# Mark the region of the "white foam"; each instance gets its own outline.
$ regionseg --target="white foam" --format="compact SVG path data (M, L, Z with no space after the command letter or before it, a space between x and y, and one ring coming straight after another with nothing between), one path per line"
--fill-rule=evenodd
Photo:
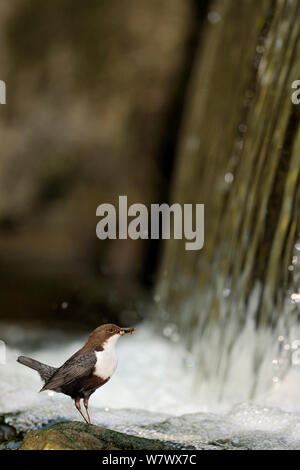
M132 408L178 415L191 412L208 411L227 411L237 403L247 401L249 389L254 373L249 366L250 362L249 357L252 353L251 338L251 331L246 329L237 342L231 354L231 364L225 385L222 400L217 400L220 395L220 377L205 379L199 370L195 373L196 364L190 361L190 354L178 343L173 343L155 333L148 324L140 325L135 335L125 335L118 343L119 364L116 372L110 381L91 396L91 405L96 407L123 408ZM7 364L0 366L0 412L14 411L42 403L50 392L39 393L42 383L36 372L16 362L17 355L24 354L54 366L59 366L84 344L85 337L71 340L66 337L64 341L60 340L58 345L48 344L25 352L19 348L14 348L7 344ZM265 365L263 369L269 378L269 386L256 396L256 401L281 407L288 410L300 410L298 395L300 381L299 366L292 366L285 379L275 384L270 381L273 373L272 352L266 347ZM55 394L50 398L56 401L65 401L70 399L60 394ZM47 334L40 331L35 334L40 336ZM19 331L20 339L24 332ZM15 328L12 333L16 334Z
M283 380L271 384L251 402L244 397L255 376L248 365L252 363L248 356L252 352L251 339L254 333L247 329L241 336L232 352L230 368L222 401L217 400L220 390L219 377L209 379L195 380L197 367L190 355L178 343L174 343L156 334L149 325L145 324L138 327L136 334L123 336L118 344L119 365L111 381L94 393L89 401L94 422L118 430L149 437L185 442L201 448L202 443L210 443L220 440L230 446L242 448L300 448L300 408L299 404L300 372L299 365L292 366ZM21 414L7 418L10 423L24 430L35 427L54 419L79 419L70 397L49 392L38 393L42 383L37 373L15 362L20 353L57 367L81 347L86 338L81 336L76 339L61 338L55 345L52 341L55 335L47 334L52 340L26 351L21 347L13 347L7 342L7 364L0 366L0 413L24 410ZM275 367L271 360L273 351L266 347L266 359L262 369L269 375L268 367ZM13 340L23 341L24 331L13 328ZM34 344L35 332L31 330L29 342ZM44 331L37 331L36 334L40 341ZM248 343L243 342L247 336ZM247 380L242 382L245 375Z

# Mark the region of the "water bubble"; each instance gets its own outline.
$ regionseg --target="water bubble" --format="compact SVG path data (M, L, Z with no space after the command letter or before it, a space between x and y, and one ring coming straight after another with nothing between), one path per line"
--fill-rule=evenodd
M294 293L292 294L291 295L291 299L293 303L300 303L300 294L298 293Z
M294 271L294 266L293 265L289 265L288 268L289 271Z
M285 344L284 346L284 350L288 351L289 349L290 351L290 345L289 344Z
M297 348L297 349L293 351L292 356L292 364L295 365L299 365L300 363L300 354L299 356L300 349ZM295 340L298 341L299 344L300 342L299 340Z
M231 293L231 289L227 288L223 290L223 295L224 297L228 297Z
M298 251L300 251L300 242L297 242L295 245L295 249Z
M63 309L67 309L68 307L68 302L64 301L63 303L62 301L61 308Z
M208 14L208 21L212 24L216 24L221 20L221 16L218 12L214 11L210 11Z
M156 294L154 297L154 301L157 303L159 303L161 298L160 295Z
M292 264L296 265L298 261L298 256L293 256L292 260Z
M272 380L273 380L274 383L278 383L279 382L279 378L276 376L274 376Z
M195 360L192 358L187 358L185 362L187 367L189 368L193 368L195 365Z
M224 178L226 183L229 184L231 184L234 180L234 175L231 173L227 173Z
M176 334L176 332L177 328L175 324L169 323L171 324L166 325L163 331L164 336L169 337L173 337L171 336Z
M284 340L284 336L279 336L278 339L279 342L283 342Z
M277 359L273 359L272 362L273 365L278 365L278 360Z

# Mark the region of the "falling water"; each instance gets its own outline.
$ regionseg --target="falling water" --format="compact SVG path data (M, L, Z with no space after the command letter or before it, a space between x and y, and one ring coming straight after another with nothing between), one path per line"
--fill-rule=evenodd
M208 21L195 69L186 110L171 200L182 203L205 203L205 245L202 251L192 253L185 251L183 242L176 240L166 243L156 295L158 301L160 325L171 324L181 336L193 357L196 374L195 388L201 397L203 389L216 403L234 398L243 400L258 397L279 384L292 363L300 335L298 324L300 283L299 232L300 186L299 182L300 154L299 107L291 103L291 84L300 74L300 2L237 2L233 5L220 0L214 3L213 11L218 14L219 22ZM238 40L239 48L233 47Z
M205 247L199 252L186 252L184 241L172 240L165 243L155 301L152 325L140 325L135 336L121 342L119 369L111 382L92 396L91 405L96 422L118 429L185 442L227 441L248 448L300 448L300 437L298 393L300 384L299 361L300 229L299 225L300 191L299 177L300 157L299 108L291 103L291 83L300 77L300 1L271 0L230 2L218 0L212 3L203 34L187 102L171 197L177 203L205 203ZM15 362L20 352L57 366L83 345L84 337L69 338L65 334L37 331L27 332L24 342L24 331L2 327L1 332L7 343L7 365L0 367L0 413L19 412L6 417L7 422L25 429L47 423L52 419L75 419L76 411L68 398L61 395L36 394L41 385L37 374ZM34 342L44 337L46 342L38 345ZM178 417L187 411L193 414Z

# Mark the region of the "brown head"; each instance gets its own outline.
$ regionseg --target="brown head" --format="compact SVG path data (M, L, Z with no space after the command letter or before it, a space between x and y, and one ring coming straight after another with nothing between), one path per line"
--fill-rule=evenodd
M98 351L100 351L104 349L106 343L113 337L115 341L121 336L127 333L133 333L135 330L135 328L122 328L114 324L105 324L98 327L94 330L92 332L89 336L88 340L83 349L92 349Z

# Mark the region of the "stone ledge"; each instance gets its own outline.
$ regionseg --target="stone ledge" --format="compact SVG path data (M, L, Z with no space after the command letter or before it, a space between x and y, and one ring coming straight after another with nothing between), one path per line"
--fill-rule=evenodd
M46 429L29 431L26 435L22 444L19 450L142 450L173 450L180 447L180 444L165 442L129 435L97 426L74 421L76 422L71 422L57 423Z

